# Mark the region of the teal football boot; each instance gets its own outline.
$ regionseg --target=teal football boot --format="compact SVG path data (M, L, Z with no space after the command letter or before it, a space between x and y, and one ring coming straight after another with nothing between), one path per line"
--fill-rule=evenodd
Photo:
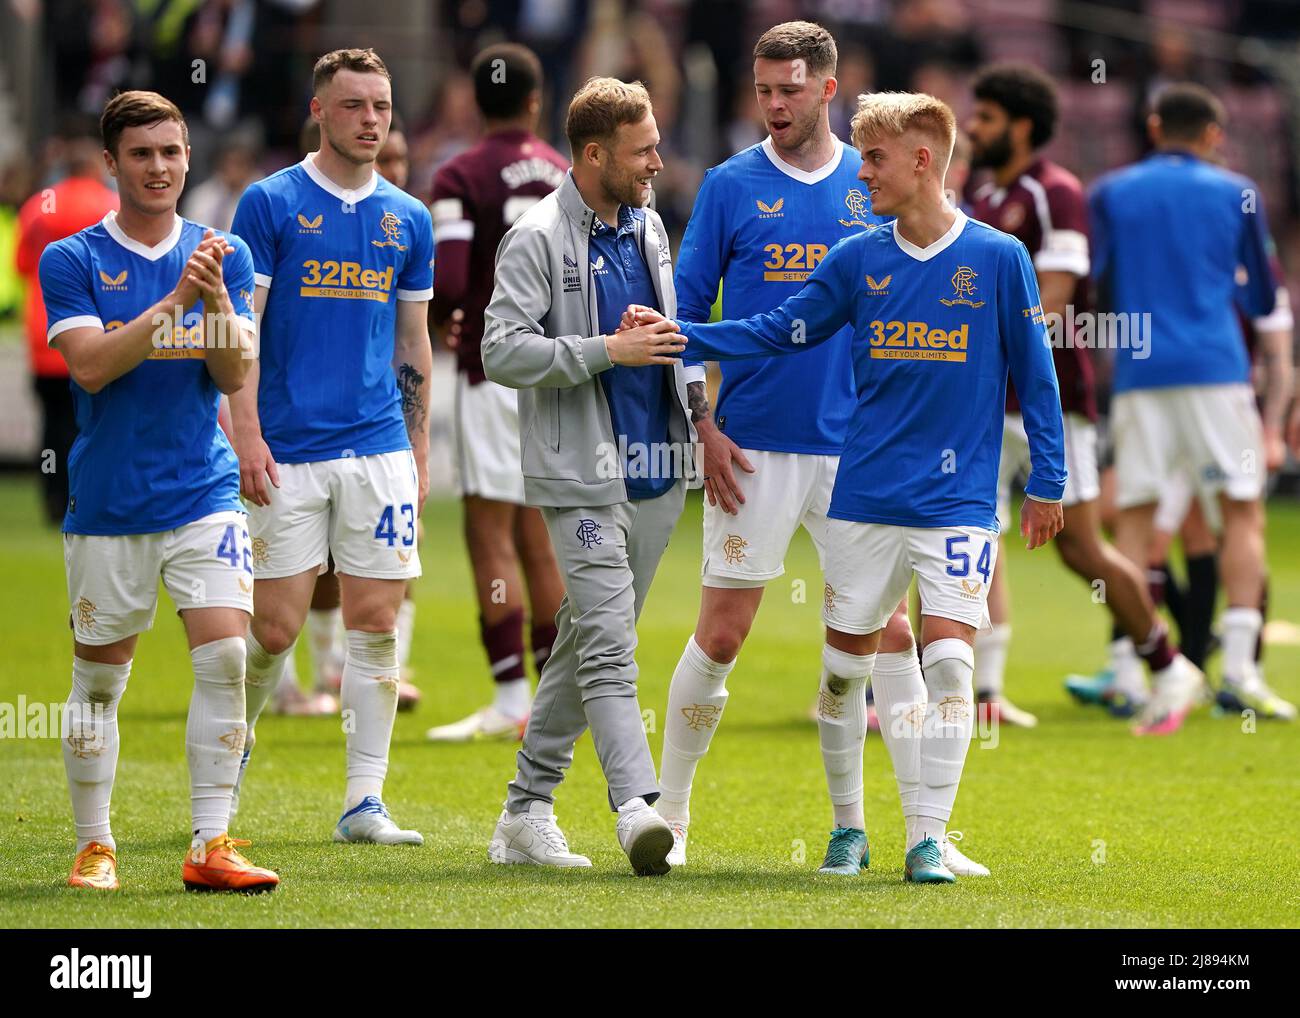
M1100 705L1107 702L1111 694L1115 676L1111 669L1104 669L1093 675L1070 674L1065 681L1065 689L1080 705Z
M851 828L836 828L832 832L825 858L818 872L852 876L869 867L869 848L865 830Z
M955 875L943 864L940 848L933 838L927 837L906 854L904 880L909 882L924 883L952 883L956 881Z

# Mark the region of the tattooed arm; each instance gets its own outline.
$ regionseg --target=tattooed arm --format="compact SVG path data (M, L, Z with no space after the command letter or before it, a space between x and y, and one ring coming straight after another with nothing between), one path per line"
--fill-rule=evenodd
M429 441L429 406L431 395L432 350L428 330L428 301L398 301L396 338L393 364L401 407L416 464L419 487L419 504L417 513L422 510L429 486L428 469Z
M733 469L733 462L740 465L744 470L751 473L755 470L738 446L717 428L713 421L704 380L687 383L688 406L703 450L704 485L710 504L716 506L720 504L725 513L734 514L745 499Z

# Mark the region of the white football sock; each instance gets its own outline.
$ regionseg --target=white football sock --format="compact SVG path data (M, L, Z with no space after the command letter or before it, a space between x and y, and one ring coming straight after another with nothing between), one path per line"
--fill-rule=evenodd
M832 806L834 827L865 830L863 803L863 752L867 730L865 686L871 676L876 654L853 655L825 645L822 652L822 669L817 714L820 744Z
M1004 676L1011 633L1011 625L1007 623L993 625L989 631L977 633L974 644L975 678L975 686L982 693L1000 695L1004 686Z
M246 724L251 733L261 713L282 677L287 660L292 653L293 647L277 654L272 654L261 645L250 628L245 638L246 647L245 696Z
M915 648L900 652L878 653L871 680L875 704L882 738L889 753L898 786L902 811L906 825L906 844L911 847L920 788L920 762L921 740L928 694Z
M736 661L716 663L700 648L692 635L688 640L671 679L664 733L660 780L661 796L655 806L665 818L689 823L689 800L694 774L699 761L706 753L728 698L725 682Z
M921 742L920 763L921 784L917 807L916 833L922 838L929 836L939 840L950 817L971 738L974 718L973 689L974 654L972 648L960 639L948 638L935 641L926 647L922 656L922 667L929 699Z
M227 831L232 791L238 773L246 736L245 699L246 642L241 637L229 637L204 644L190 651L195 681L186 728L186 745L191 785L192 833L206 842Z
M1226 681L1241 683L1248 681L1255 671L1254 650L1262 625L1262 615L1260 611L1250 607L1227 607L1222 613L1220 621L1222 644L1222 673Z
M74 656L72 687L61 722L61 741L72 806L78 853L94 840L115 851L109 818L111 797L119 751L117 709L131 671L131 662L121 665L95 663Z
M327 609L312 609L308 611L306 628L308 633L316 689L326 688L328 681L338 675L341 668L340 638L342 622L341 607Z
M494 682L495 692L493 706L497 711L509 718L521 720L528 715L531 702L531 692L528 677Z
M398 608L396 623L398 659L399 668L405 668L409 661L412 645L415 614L415 602L405 597Z
M347 778L344 813L370 794L381 798L388 762L388 754L397 703L398 668L396 631L375 633L349 629L346 634L347 649L340 697L346 733Z
M1113 688L1130 700L1141 702L1149 696L1146 669L1138 656L1132 638L1122 637L1111 642L1109 646L1109 666L1114 676Z

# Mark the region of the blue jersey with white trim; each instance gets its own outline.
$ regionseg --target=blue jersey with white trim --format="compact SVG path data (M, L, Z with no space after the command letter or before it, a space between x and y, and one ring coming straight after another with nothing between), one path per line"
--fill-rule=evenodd
M1187 153L1165 151L1102 178L1090 193L1094 274L1109 285L1110 310L1124 315L1125 332L1118 333L1113 386L1115 392L1159 387L1243 383L1249 380L1249 363L1233 302L1249 317L1265 316L1274 308L1277 283L1268 264L1272 245L1257 186L1249 179L1204 162ZM1239 288L1236 280L1244 269L1246 284Z
M848 238L830 251L813 272L804 288L773 311L740 321L681 325L695 357L722 359L797 353L830 340L849 324L856 398L828 515L838 519L924 528L970 526L997 531L996 500L1008 367L1020 398L1032 460L1026 491L1032 498L1060 500L1066 479L1059 393L1033 266L1022 242L959 214L946 235L922 250L898 236L896 224Z
M239 342L235 336L207 337L205 305L199 300L168 333L164 326L155 331L155 348L140 364L92 394L71 380L78 433L65 464L55 465L69 472L69 503L63 526L66 533L115 536L167 531L220 511L240 510L238 461L217 422L220 394L204 363L207 342ZM177 217L170 237L152 248L126 237L111 211L103 221L48 246L40 259L39 273L48 319L48 342L57 348L60 334L72 329L90 327L112 332L133 320L171 293L207 227ZM226 237L235 250L222 258L222 275L241 328L253 329L253 265L247 246L235 236Z
M432 296L433 240L430 214L423 204L375 174L365 186L350 193L323 176L310 157L249 187L241 198L232 228L250 247L258 285L270 287L262 318L258 409L263 436L276 460L297 464L410 449L392 364L395 345L397 300L426 301Z
M871 213L864 186L856 179L862 162L857 150L840 142L838 155L822 169L806 173L782 161L768 138L706 172L677 259L674 280L681 320L707 323L722 281L722 317L731 321L768 311L799 291L829 250L845 238L875 228L884 221ZM790 361L760 357L726 362L722 369L722 383L714 413L719 428L741 447L770 451L839 455L854 405L849 328L845 328L832 340L806 356ZM683 362L697 364L688 348Z

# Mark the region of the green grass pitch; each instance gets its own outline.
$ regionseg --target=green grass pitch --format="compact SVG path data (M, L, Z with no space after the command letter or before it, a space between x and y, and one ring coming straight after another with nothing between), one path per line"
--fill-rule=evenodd
M661 880L636 880L618 848L591 740L583 738L556 809L573 847L593 858L592 870L556 872L488 864L485 849L513 767L514 745L433 746L422 739L428 725L457 718L482 704L489 692L456 502L428 505L413 662L426 701L397 723L386 798L400 823L426 833L423 849L336 845L329 840L342 794L343 740L337 720L265 718L234 834L254 839L249 855L283 876L276 894L253 897L186 895L178 872L187 843L188 799L183 737L191 680L182 630L163 594L154 631L143 636L121 713L122 750L113 810L123 891L115 896L75 892L63 886L72 855L71 820L59 745L50 738L0 741L0 924L6 927L629 926L1288 926L1300 916L1299 726L1260 722L1257 729L1201 709L1174 738L1140 740L1098 710L1073 706L1061 688L1064 673L1098 666L1108 628L1106 613L1048 551L1011 550L1015 628L1007 691L1042 720L1035 731L1001 729L996 746L973 743L952 827L965 831L964 848L995 875L942 888L902 884L902 818L885 750L875 734L868 739L865 774L872 868L856 879L816 874L831 823L814 726L805 716L818 681L820 579L811 543L799 535L782 579L771 584L752 636L730 681L730 707L695 784L689 866ZM0 702L64 700L69 684L71 648L59 536L38 526L33 482L0 480ZM697 610L701 502L695 493L663 561L640 626L641 704L655 722L650 744L658 757L668 682ZM1275 503L1268 517L1274 617L1300 619L1300 508ZM1266 657L1270 679L1282 695L1300 699L1300 647L1276 645Z

